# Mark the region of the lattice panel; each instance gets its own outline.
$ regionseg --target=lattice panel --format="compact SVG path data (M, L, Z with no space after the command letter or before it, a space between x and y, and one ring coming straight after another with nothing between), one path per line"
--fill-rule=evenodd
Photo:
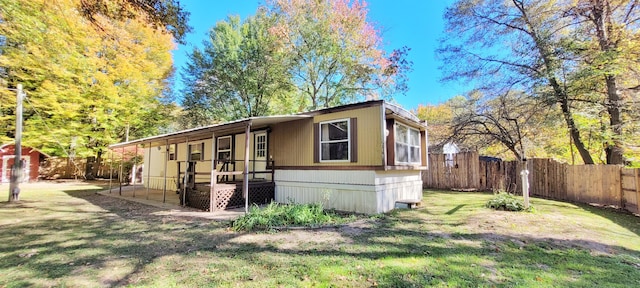
M263 183L257 184L249 187L249 202L254 203L259 205L263 204L267 204L271 202L275 197L275 187L274 183Z
M209 211L210 205L210 195L209 191L201 191L188 189L186 197L186 206L206 211Z
M226 185L216 188L213 199L214 199L214 211L224 210L232 208L243 207L245 204L242 187L241 185ZM250 183L249 190L250 190L249 197L249 204L258 204L258 205L270 203L274 199L275 193L275 187L274 183L269 182L267 183Z
M244 205L243 198L241 192L242 191L238 192L235 186L228 186L230 187L225 187L221 189L216 189L214 197L215 197L215 205L214 210L222 210L230 208L240 207Z

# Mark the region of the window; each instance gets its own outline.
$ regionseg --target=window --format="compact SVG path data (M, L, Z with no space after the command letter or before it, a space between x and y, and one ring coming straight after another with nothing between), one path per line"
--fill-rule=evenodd
M176 144L172 144L174 145L169 145L167 149L168 149L168 151L169 157L168 155L169 160L176 160Z
M201 161L204 159L203 155L204 147L204 143L200 143L196 144L190 144L189 147L189 152L190 158L189 156L189 161Z
M421 162L420 132L417 130L401 124L395 124L395 154L396 158L395 160L397 164L420 164Z
M351 143L350 142L350 121L346 119L328 122L320 122L320 161L349 161L350 157L349 152Z
M230 160L231 158L231 136L225 136L223 137L219 137L217 140L217 160Z
M255 158L266 158L266 133L261 133L263 134L256 134L255 145L256 145L255 150Z

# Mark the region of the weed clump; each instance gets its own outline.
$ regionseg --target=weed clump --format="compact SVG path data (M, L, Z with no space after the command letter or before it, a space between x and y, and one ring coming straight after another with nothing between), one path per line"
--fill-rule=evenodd
M345 217L329 211L324 210L322 203L306 204L279 204L274 202L263 208L256 206L252 206L248 214L244 215L233 222L231 227L236 231L270 231L279 228L294 226L315 227L324 225L345 223L355 216Z
M513 211L521 211L525 210L524 204L517 198L511 194L507 193L498 193L487 202L485 206L496 210Z

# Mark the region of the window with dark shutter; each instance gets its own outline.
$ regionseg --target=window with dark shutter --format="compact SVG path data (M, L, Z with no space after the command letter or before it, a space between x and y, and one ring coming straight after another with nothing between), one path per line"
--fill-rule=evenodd
M355 154L354 145L355 132L353 128L356 122L355 119L342 119L338 120L326 121L314 124L314 162L356 162L358 158L354 158Z

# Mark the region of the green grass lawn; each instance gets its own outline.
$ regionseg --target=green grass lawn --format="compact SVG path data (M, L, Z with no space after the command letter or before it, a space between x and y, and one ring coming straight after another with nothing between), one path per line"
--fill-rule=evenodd
M165 214L161 209L94 194L102 186L77 184L24 185L20 204L0 203L0 287L52 286L83 287L113 286L156 287L369 287L373 286L386 287L640 287L640 218L615 211L534 198L535 213L495 211L483 207L491 194L424 191L423 208L363 218L350 225L320 229L294 230L275 233L238 233L231 230L228 223ZM6 201L8 185L0 185L0 201Z

